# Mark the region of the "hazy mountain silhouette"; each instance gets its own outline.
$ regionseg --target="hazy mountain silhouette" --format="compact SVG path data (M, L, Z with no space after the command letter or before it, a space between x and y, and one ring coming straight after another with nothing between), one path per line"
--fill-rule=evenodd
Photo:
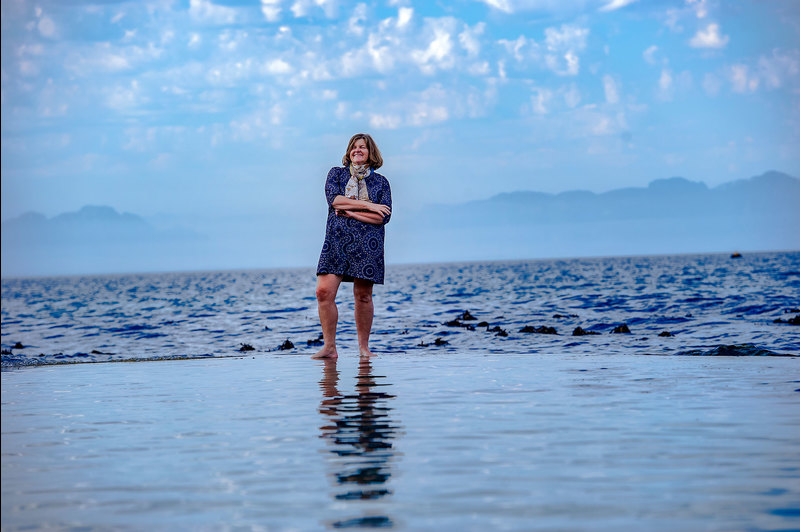
M623 188L602 193L575 191L553 194L529 191L497 194L491 198L454 205L422 206L394 205L393 221L387 228L387 263L542 258L553 257L800 249L800 179L774 171L713 187L679 177L655 180L646 187ZM116 212L112 207L92 206L50 218L31 212L2 223L2 275L40 275L89 273L246 268L305 265L315 267L324 234L325 205L320 198L319 212L292 214L267 213L257 216L207 214L204 218L187 219L167 213L158 219L193 229L159 228L136 214Z
M794 213L800 203L800 179L775 171L749 179L732 182L710 189L704 183L690 181L680 177L655 180L648 187L618 189L599 194L586 191L571 191L558 194L524 191L498 194L488 199L424 210L419 219L426 225L431 223L440 224L448 220L464 227L491 225L501 225L505 223L569 223L593 221L728 216L756 214Z
M713 188L679 177L655 180L646 187L623 188L602 193L571 191L558 194L524 191L497 194L491 198L454 205L441 205L420 209L411 216L400 243L401 255L410 255L421 249L430 251L425 260L480 260L605 255L620 255L792 249L800 249L800 180L781 172L771 171L755 177L727 183Z
M157 230L140 216L129 213L119 213L109 206L85 206L78 211L61 214L49 219L42 214L30 212L2 223L2 275L33 275L63 273L70 274L74 273L166 269L179 263L171 255L186 252L186 247L205 240L202 235L187 229Z

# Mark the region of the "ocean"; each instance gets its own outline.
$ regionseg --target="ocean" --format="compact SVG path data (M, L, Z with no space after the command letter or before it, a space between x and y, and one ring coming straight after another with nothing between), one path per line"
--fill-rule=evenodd
M419 531L737 531L800 530L800 330L795 324L800 302L800 252L775 253L607 258L389 266L386 285L375 289L374 359L358 357L348 284L340 292L339 360L311 360L320 331L315 309L313 269L297 269L6 279L2 282L2 530L304 530L377 529ZM572 336L575 329L597 333Z
M724 254L407 265L388 266L385 285L374 288L376 314L371 342L376 352L384 354L462 352L553 354L598 353L640 355L799 355L800 329L788 323L800 313L800 252L747 254L737 259ZM316 311L314 270L308 269L202 272L6 279L2 280L2 366L172 358L238 356L279 351L285 354L313 354L321 331ZM356 349L351 285L344 283L338 297L340 316L338 343L345 352ZM577 327L593 335L572 336ZM612 333L623 324L631 333ZM466 313L475 320L457 320Z

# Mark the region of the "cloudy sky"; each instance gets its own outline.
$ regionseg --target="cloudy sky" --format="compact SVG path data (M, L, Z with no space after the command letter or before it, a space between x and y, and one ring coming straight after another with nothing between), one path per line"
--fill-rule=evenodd
M160 1L6 0L2 2L2 219L33 210L50 216L92 203L148 216L169 213L190 215L324 210L321 187L328 169L339 161L351 134L370 131L383 150L397 208L410 204L465 201L521 189L551 192L580 189L598 192L626 186L643 186L657 178L680 176L714 185L775 169L800 176L800 8L795 0L748 1L688 0L488 0L352 2L341 0L221 0Z

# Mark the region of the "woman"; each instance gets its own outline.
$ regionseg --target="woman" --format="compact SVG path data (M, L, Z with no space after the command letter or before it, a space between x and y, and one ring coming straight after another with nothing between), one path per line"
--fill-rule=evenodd
M342 160L343 166L332 168L327 176L325 194L329 205L325 239L318 265L316 295L323 334L324 346L311 358L334 358L338 356L335 340L338 316L335 298L341 281L353 282L355 306L355 318L360 356L374 356L368 346L374 312L372 290L375 283L384 284L384 226L391 217L391 193L389 184L385 177L374 172L384 164L380 152L371 136L359 132L351 138Z

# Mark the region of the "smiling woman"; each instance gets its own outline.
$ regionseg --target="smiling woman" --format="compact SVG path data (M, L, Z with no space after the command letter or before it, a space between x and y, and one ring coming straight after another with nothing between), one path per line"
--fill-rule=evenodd
M355 302L355 317L360 356L373 356L368 346L374 312L372 290L375 283L384 284L384 226L391 218L391 190L387 179L374 171L384 163L380 151L370 135L360 133L351 137L342 160L343 167L333 167L328 174L325 187L325 194L329 205L325 239L318 264L316 294L325 345L313 358L334 358L338 356L335 341L338 314L335 299L341 281L352 282Z

